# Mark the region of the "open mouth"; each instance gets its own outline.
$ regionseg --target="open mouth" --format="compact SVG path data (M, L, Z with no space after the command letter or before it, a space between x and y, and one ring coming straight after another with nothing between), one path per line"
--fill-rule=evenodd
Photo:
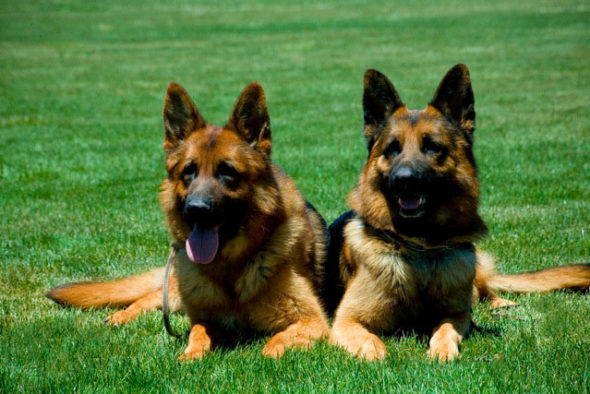
M424 205L426 201L425 196L400 196L398 199L398 204L400 208L400 216L407 218L413 218L421 216L424 212Z
M212 262L217 254L219 247L219 235L218 226L207 228L203 228L195 225L192 232L186 242L186 251L189 258L193 263L202 264L208 264Z

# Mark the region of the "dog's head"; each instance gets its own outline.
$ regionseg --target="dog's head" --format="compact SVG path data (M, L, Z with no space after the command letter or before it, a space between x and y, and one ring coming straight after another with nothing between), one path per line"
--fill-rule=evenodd
M163 113L165 128L165 139L163 146L166 156L166 167L169 175L162 185L161 201L170 231L175 239L186 244L187 253L193 262L208 263L214 259L222 243L232 238L250 214L270 214L277 208L275 203L277 190L272 177L268 176L270 169L271 138L270 123L264 92L260 84L252 83L245 88L236 102L226 126L218 127L206 122L185 90L177 83L171 83L167 90Z
M397 232L408 237L419 238L428 243L440 243L455 239L474 239L484 234L486 229L477 212L479 189L476 165L472 149L475 126L474 98L468 68L462 63L452 68L443 79L429 105L424 110L410 110L406 107L392 84L386 76L375 70L369 70L365 73L363 102L364 112L364 131L369 152L358 186L349 197L350 206L375 227Z

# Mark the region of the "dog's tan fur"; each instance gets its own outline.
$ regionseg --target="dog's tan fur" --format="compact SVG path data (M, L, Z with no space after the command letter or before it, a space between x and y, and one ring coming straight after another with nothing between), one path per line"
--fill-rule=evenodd
M325 238L322 220L314 210L307 206L292 180L270 162L271 143L269 119L262 87L256 83L251 84L243 91L234 108L228 126L219 127L206 123L183 88L173 82L168 89L164 108L166 165L169 176L163 181L160 201L166 217L166 222L178 251L170 286L169 296L173 310L183 307L192 322L188 345L181 359L198 359L210 350L220 336L242 329L274 335L263 349L263 355L278 357L294 346L308 348L316 340L328 334L327 322L317 296L321 267L325 252ZM227 197L240 202L240 212L234 219L235 231L221 246L212 263L206 265L191 263L183 246L192 231L183 214L183 202L196 186L192 178L188 180L182 170L191 162L198 163L200 180L212 185L211 195L220 201ZM105 283L82 283L63 286L49 291L48 296L58 302L83 308L108 305L131 305L111 316L107 320L113 324L128 322L144 310L161 307L163 270L159 269L138 276ZM230 187L214 177L219 162L230 163L239 175L240 181Z
M341 259L342 266L346 267L343 276L347 285L345 294L337 311L332 332L332 341L346 348L351 353L369 360L385 358L385 347L382 341L372 333L386 333L398 328L421 329L421 323L428 325L428 321L421 322L424 316L445 316L434 330L431 342L431 353L445 359L452 358L460 340L469 328L476 255L472 248L455 249L437 256L436 266L426 257L401 249L396 245L375 237L368 233L360 219L354 219L345 226L345 242Z
M449 362L458 356L460 343L471 327L471 308L474 299L489 298L493 308L515 304L497 296L495 291L545 291L570 287L587 288L590 284L590 267L586 265L559 267L533 273L502 275L495 273L491 256L474 248L473 243L485 235L486 227L477 213L479 190L476 168L472 150L475 115L469 74L466 65L456 65L443 79L431 104L421 111L407 110L388 78L372 69L365 74L365 133L369 148L369 155L356 188L350 193L348 202L355 214L343 227L343 243L339 253L340 275L345 287L344 295L337 309L331 333L331 341L356 356L369 360L383 359L386 354L385 344L375 335L402 329L422 331L430 334L429 357ZM427 195L436 201L414 220L401 217L401 203L392 197L391 179L395 165L415 165L444 186ZM445 192L451 190L447 198L437 196ZM436 141L436 148L429 148L430 141ZM391 145L398 151L391 155Z

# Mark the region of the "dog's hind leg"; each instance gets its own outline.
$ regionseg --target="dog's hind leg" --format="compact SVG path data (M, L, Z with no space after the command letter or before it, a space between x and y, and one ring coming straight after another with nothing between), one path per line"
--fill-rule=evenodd
M488 300L491 309L507 307L518 305L513 301L507 299L501 298L498 294L488 287L485 283L476 281L474 284L473 293L473 299L474 303L480 300Z
M490 279L495 275L494 266L494 258L489 254L478 249L477 254L476 274L474 279L473 296L474 302L485 299L489 300L491 308L496 308L507 307L517 305L515 302L501 298L489 285Z
M126 323L134 319L144 311L162 308L163 294L162 288L160 288L137 300L124 310L121 310L107 317L106 322L112 325L117 325ZM174 276L171 276L170 280L169 295L170 312L174 312L179 310L181 306L180 297L176 280Z
M490 291L487 298L488 298L490 304L490 308L494 309L496 308L500 308L513 306L517 305L517 303L513 301L499 297L495 292L491 291Z
M162 290L160 289L141 298L130 305L130 306L123 310L118 311L108 316L105 322L111 325L116 325L123 324L135 319L140 314L144 311L153 310L151 309L161 308L162 304Z

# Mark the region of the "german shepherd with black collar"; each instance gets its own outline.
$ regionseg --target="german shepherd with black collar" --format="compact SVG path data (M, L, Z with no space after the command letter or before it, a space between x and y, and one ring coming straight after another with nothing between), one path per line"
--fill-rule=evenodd
M168 86L164 108L166 169L169 175L162 183L160 201L173 242L178 251L170 286L171 309L183 308L191 319L189 342L182 359L198 359L211 349L215 342L227 333L242 330L274 334L262 351L265 356L278 357L291 347L310 347L316 339L329 335L327 321L318 297L322 265L325 259L326 229L322 218L302 197L292 180L271 162L271 136L270 121L263 89L258 83L249 84L238 98L226 126L218 127L206 122L184 89L174 82ZM127 322L144 310L162 307L163 269L157 269L134 277L100 283L75 283L52 289L47 296L62 304L86 308L113 305L130 306L107 318L112 325Z
M331 241L323 288L323 297L329 310L336 309L330 340L354 355L368 360L383 359L386 353L385 344L375 335L404 329L430 334L429 357L449 362L458 356L460 343L470 329L473 298L488 297L493 307L511 305L510 301L499 298L494 291L531 292L573 287L584 288L590 287L590 265L575 265L552 268L533 273L502 275L494 273L492 258L474 247L474 242L486 235L487 229L478 212L479 187L473 149L475 122L474 100L468 68L459 63L446 74L429 105L424 110L409 110L403 103L393 85L385 75L370 69L364 75L364 128L369 154L356 188L349 195L348 202L352 210L335 221L330 228Z

